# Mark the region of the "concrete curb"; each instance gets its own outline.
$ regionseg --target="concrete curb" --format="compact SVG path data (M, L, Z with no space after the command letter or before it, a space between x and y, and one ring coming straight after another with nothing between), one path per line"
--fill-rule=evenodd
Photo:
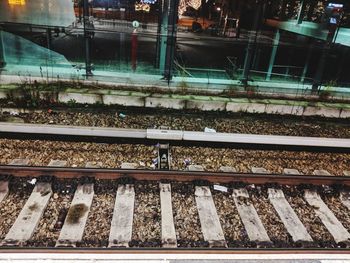
M49 96L54 102L65 103L113 105L155 108L161 108L181 110L190 109L190 110L211 111L234 112L263 113L269 114L307 116L316 116L332 118L350 118L350 104L342 103L328 103L303 101L276 99L260 99L238 98L229 98L217 96L175 95L140 92L96 89L67 89L64 91L52 92ZM10 94L12 98L21 98L21 94L15 89L0 89L0 99L6 99ZM47 97L48 91L39 91L40 98Z
M315 103L315 107L305 102L286 100L265 100L233 99L224 98L212 96L202 96L176 95L176 96L157 94L148 94L145 96L133 96L133 94L127 95L86 94L69 92L59 92L58 97L58 102L66 103L69 101L75 101L76 103L89 104L101 103L108 105L134 106L141 107L158 108L175 109L179 110L184 109L207 111L242 112L287 115L310 116L317 116L333 118L350 118L350 105L342 104L320 103Z

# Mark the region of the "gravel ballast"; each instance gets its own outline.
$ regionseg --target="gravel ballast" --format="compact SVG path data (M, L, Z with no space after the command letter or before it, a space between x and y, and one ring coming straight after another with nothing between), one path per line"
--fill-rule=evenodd
M194 192L194 186L191 184L182 184L176 183L172 185L172 202L174 219L175 229L178 245L178 247L188 247L197 246L201 247L206 246L201 230L199 217L196 205L195 197Z
M117 110L113 109L104 110L94 109L76 109L57 110L47 109L38 112L28 113L23 113L14 116L9 113L0 113L0 121L9 121L44 124L52 124L84 126L128 128L144 129L149 128L156 128L164 126L177 130L202 131L207 127L214 129L218 132L235 133L280 135L322 137L345 138L350 138L350 124L344 120L340 121L313 117L307 117L285 116L258 114L239 113L235 114L202 112L178 111L172 111L160 110L149 112L149 109L134 109L130 108Z
M154 183L140 182L135 185L135 197L134 214L133 223L132 240L130 245L133 247L159 247L161 243L161 221L160 198L160 194L158 184Z
M243 150L225 148L225 149L201 147L178 147L171 147L172 170L182 170L186 169L184 162L187 158L193 164L203 165L206 171L218 171L221 166L231 166L236 168L240 172L251 172L251 167L262 167L273 173L283 173L283 168L291 168L299 170L302 174L312 174L314 170L320 169L324 169L335 175L343 175L343 171L349 170L350 164L350 154L330 153L317 153L285 151ZM156 146L152 146L125 144L78 143L74 142L18 140L0 139L0 164L8 164L12 160L18 158L28 158L30 161L29 165L40 166L46 166L52 160L62 160L67 161L67 166L74 167L84 167L87 162L102 163L102 168L120 168L123 162L127 162L136 163L139 168L144 169L154 169L153 161L157 156L157 150Z

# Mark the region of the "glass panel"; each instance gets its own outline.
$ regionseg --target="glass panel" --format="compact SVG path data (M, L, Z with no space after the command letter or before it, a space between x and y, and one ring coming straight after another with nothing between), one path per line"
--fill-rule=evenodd
M121 81L139 80L139 84L149 83L165 84L163 77L169 68L169 61L174 64L174 76L172 80L175 86L185 86L189 83L224 85L228 87L240 85L243 91L245 82L249 85L265 89L276 87L289 90L310 88L315 81L315 76L320 75L320 81L327 84L331 82L336 85L349 86L350 80L349 68L350 44L349 16L350 4L346 1L336 1L344 4L344 14L337 29L325 23L325 9L329 1L283 0L263 1L257 25L254 25L259 1L251 0L202 0L180 0L180 15L174 17L177 22L176 33L176 44L172 44L170 19L172 11L162 18L162 11L168 0L149 0L145 1L127 0L88 0L88 16L85 26L85 36L83 18L83 0L1 0L0 5L0 26L3 31L0 46L0 67L7 66L0 74L29 74L46 77L64 77L85 78L86 61L90 61L94 80L110 80L114 77ZM335 36L332 43L326 41L331 28ZM175 50L175 56L172 60L171 50ZM300 11L304 2L304 13ZM170 0L167 5L174 6ZM324 70L320 67L324 61ZM297 20L300 13L302 18Z
M7 32L1 32L3 42L4 60L6 64L4 71L7 74L15 74L19 76L39 76L47 78L52 78L71 77L75 77L78 73L78 71L74 69L73 65L62 55L56 52L50 50L21 37Z

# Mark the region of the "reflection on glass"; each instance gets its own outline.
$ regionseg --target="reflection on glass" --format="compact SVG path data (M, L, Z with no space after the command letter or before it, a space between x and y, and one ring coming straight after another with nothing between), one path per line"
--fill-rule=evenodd
M75 74L76 72L71 63L62 55L38 45L19 36L9 33L1 31L3 42L3 48L6 66L5 68L6 72L19 75L38 75L44 77L48 76L56 78L61 76L63 74Z
M8 0L9 5L19 5L24 6L25 4L25 0Z
M74 3L70 0L4 0L0 0L0 22L15 23L23 23L39 25L60 26L68 26L72 24L75 20L74 9Z

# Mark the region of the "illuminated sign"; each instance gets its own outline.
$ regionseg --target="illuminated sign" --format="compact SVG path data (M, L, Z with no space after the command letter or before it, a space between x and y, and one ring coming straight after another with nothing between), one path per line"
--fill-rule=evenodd
M25 0L8 0L9 5L19 5L24 6L25 4Z
M339 8L343 8L343 4L329 3L328 6L329 7Z
M142 3L147 4L154 4L158 1L156 0L141 0Z
M135 11L139 11L150 12L150 5L148 4L140 3L136 3L135 6Z
M179 12L179 15L181 15L186 11L187 7L191 7L197 10L201 7L201 0L180 0L178 12Z

